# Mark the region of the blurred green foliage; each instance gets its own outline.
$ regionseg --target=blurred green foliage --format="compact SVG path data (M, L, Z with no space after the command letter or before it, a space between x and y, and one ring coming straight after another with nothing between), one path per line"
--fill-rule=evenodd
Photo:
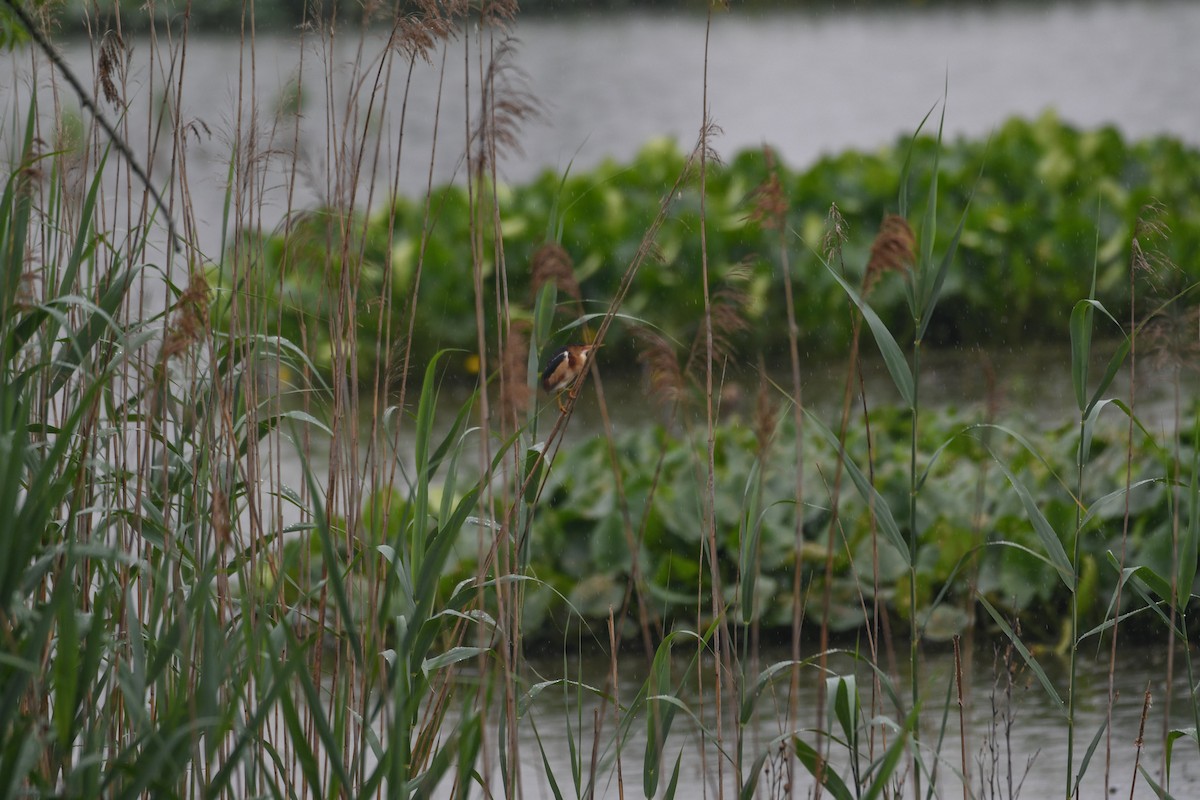
M968 209L956 266L950 270L925 344L1011 346L1064 338L1072 304L1088 294L1093 264L1098 264L1097 298L1116 313L1128 304L1131 233L1150 205L1168 237L1142 243L1184 270L1194 269L1194 254L1200 251L1200 153L1168 137L1127 143L1113 127L1081 132L1048 113L1035 120L1010 119L988 139L963 138L942 144L936 252L944 252L964 207ZM324 210L309 214L283 234L250 233L244 252L264 252L265 284L289 337L305 326L318 365L328 366L327 322L344 267L354 271L359 331L375 332L381 312L393 315L390 330L406 331L409 296L421 263L420 307L412 343L418 364L443 347L476 348L470 210L466 189L450 185L434 191L428 235L423 244L424 201L401 198L388 209L343 220ZM685 156L672 142L649 142L630 164L607 162L588 172L563 176L547 172L525 186L497 186L509 296L517 314L530 303L529 259L541 244L557 238L571 255L587 311L604 311L671 186L684 168ZM912 170L910 219L920 219L937 142L926 135L872 152L851 151L824 158L806 170L777 169L787 200L785 247L796 285L796 309L803 355L841 353L851 334L846 297L820 261L829 206L836 204L849 229L841 259L852 280L863 273L877 229L886 214L895 212L904 160L912 146ZM708 170L706 203L708 259L714 287L740 274L741 314L750 325L737 344L765 354L768 364L783 361L786 343L779 234L751 220L757 191L769 175L763 151L745 151ZM682 186L655 241L657 256L643 265L620 311L647 321L683 343L690 343L702 317L700 187L694 177ZM900 281L886 281L872 294L872 304L900 340L912 329ZM494 237L489 223L484 228L485 307L494 307ZM629 332L618 323L607 340L610 363L632 362ZM361 374L369 375L375 358L368 334L360 337ZM1159 276L1166 291L1181 281L1184 272L1166 265Z

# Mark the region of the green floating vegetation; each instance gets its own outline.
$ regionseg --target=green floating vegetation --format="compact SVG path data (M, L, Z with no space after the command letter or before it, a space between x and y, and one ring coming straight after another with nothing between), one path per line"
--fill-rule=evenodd
M968 208L955 268L950 270L924 343L1001 345L1058 339L1065 333L1072 304L1089 293L1093 264L1097 264L1096 298L1111 309L1128 305L1129 242L1139 219L1152 215L1171 232L1161 244L1161 256L1180 265L1200 248L1200 152L1168 137L1126 142L1114 128L1079 131L1048 113L1035 120L1011 119L987 139L964 138L942 143L936 252L944 252L963 208ZM329 368L333 348L329 333L344 269L356 283L357 352L363 374L375 374L377 330L405 331L419 266L421 311L411 339L415 364L425 363L440 347L477 348L471 274L471 209L465 188L447 185L433 192L427 232L425 201L400 198L387 210L344 218L322 209L295 221L286 233L249 233L245 250L261 260L262 288L282 323L281 335L307 343L319 366ZM672 141L651 141L628 165L609 161L588 172L563 176L547 172L527 185L497 187L508 294L515 312L532 303L529 266L533 253L547 241L558 240L570 255L586 311L605 311L667 192L685 168L686 157ZM796 310L804 354L827 355L844 352L852 326L846 298L818 256L833 202L849 227L841 258L849 275L862 275L877 229L887 213L895 213L904 162L912 147L911 219L920 219L937 139L925 135L875 152L851 151L828 157L802 171L776 167L786 202L788 261L797 285ZM745 151L708 170L706 208L709 267L715 284L737 278L748 328L737 343L772 360L787 351L778 233L754 220L755 201L772 168L763 151ZM621 310L689 343L702 315L700 187L695 177L683 184L655 241L655 257L642 266ZM900 282L886 282L872 295L872 305L890 329L902 338L912 327ZM494 235L488 214L482 230L487 308L495 301ZM631 349L632 336L618 323L606 343Z
M692 625L711 586L701 515L704 488L695 466L705 458L706 433L687 435L648 425L620 434L614 442L624 492L618 490L606 442L598 437L561 449L546 479L530 532L529 574L538 578L527 594L522 632L528 638L561 641L565 629L580 619L601 631L610 609L621 610L628 585L640 584L628 609L626 635L636 632L637 597L642 597L647 618L667 625ZM732 619L782 631L791 625L793 572L799 557L808 620L826 618L832 631L851 632L871 624L877 563L880 612L905 620L911 615L906 552L891 543L876 521L883 508L902 509L907 503L910 418L902 411L882 408L871 414L875 487L880 501L873 511L845 476L839 493L828 611L817 608L823 598L836 460L835 450L816 435L805 436L807 474L824 476L825 483L810 482L803 512L804 542L798 557L795 542L794 474L789 467L794 440L790 420L781 423L764 447L747 420L733 418L717 428L715 439L715 510L721 586ZM977 594L1009 618L1022 618L1027 639L1062 643L1071 593L1058 576L1008 475L1014 476L1067 546L1075 525L1074 481L1079 431L1072 423L1039 432L1034 453L1023 435L956 410L926 417L917 445L924 458L915 566L918 619L924 638L944 641L976 622L991 627ZM1128 420L1114 410L1095 431L1083 493L1086 510L1078 565L1081 620L1085 631L1109 619L1118 573L1109 563L1122 549ZM1131 466L1139 481L1128 494L1130 519L1126 561L1158 575L1172 574L1173 503L1180 501L1169 480L1176 457L1144 439ZM381 490L367 498L363 516L362 553L345 553L350 564L397 537L408 503L398 492ZM478 530L464 527L440 578L444 594L477 574ZM308 587L319 579L297 571L301 563L321 563L300 553L322 544L314 537L286 543L288 584ZM867 464L865 426L855 423L848 430L846 452L865 472ZM1185 433L1177 456L1184 465L1192 461L1196 443ZM1125 591L1122 612L1145 606L1144 596ZM366 571L347 583L369 585ZM1143 634L1159 631L1148 615ZM1136 636L1139 626L1131 618L1124 627ZM809 622L814 636L821 623Z

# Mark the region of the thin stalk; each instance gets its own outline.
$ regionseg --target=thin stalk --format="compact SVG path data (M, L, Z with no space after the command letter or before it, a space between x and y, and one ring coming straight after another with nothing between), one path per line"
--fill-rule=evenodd
M792 600L792 662L798 666L792 667L789 684L789 727L794 728L798 720L798 713L802 626L804 617L802 567L801 555L804 542L804 411L798 342L799 330L796 320L791 271L784 229L781 224L779 245L781 269L783 275L788 328L787 334L793 396L794 455L795 463L794 500L795 506L794 547L796 567L793 571ZM786 784L794 790L794 761L789 758L786 762Z
M715 499L715 423L713 398L714 384L713 363L714 345L707 245L706 202L706 187L710 125L708 103L708 69L712 14L710 7L706 19L702 91L702 122L700 134L699 177L699 222L705 344L705 397L707 444L706 480L703 506L705 533L707 538L710 579L711 612L714 619L723 620L723 606L716 536ZM715 732L718 751L723 750L724 724L722 665L726 646L726 628L723 623L713 637L714 667ZM718 793L724 792L724 757L717 757Z
M1134 237L1131 243L1130 262L1128 271L1130 296L1129 307L1129 416L1126 437L1124 506L1119 567L1123 571L1126 565L1128 537L1131 521L1130 490L1132 479L1135 427L1136 393L1137 335L1138 331L1136 311L1136 275L1139 267L1145 265L1145 258L1138 240L1138 230L1135 225ZM1105 793L1110 791L1112 713L1116 700L1115 673L1118 648L1119 625L1123 582L1118 581L1115 592L1113 610L1114 618L1111 641L1108 677L1105 773ZM1078 559L1079 519L1082 509L1076 505L1076 553L1074 558L1076 575L1079 571ZM1072 632L1072 690L1074 686L1075 628ZM1080 480L1076 497L1081 497L1083 463L1079 463ZM1174 591L1170 608L1174 610ZM1081 416L1081 435L1084 422ZM1073 715L1069 722L1073 729ZM1073 593L1073 613L1075 606Z
M909 507L908 511L909 531L909 619L910 641L910 692L913 711L919 707L920 696L919 687L919 628L917 618L917 574L916 570L918 535L917 504L917 458L919 415L919 385L921 341L918 337L913 344L913 396L910 438ZM920 758L914 758L913 778L914 782L914 797L921 798L921 781ZM913 752L918 754L920 746L920 725L918 716L911 731ZM920 330L920 319L915 319L915 329Z
M967 754L967 729L965 723L965 715L963 667L960 649L960 636L954 635L953 640L954 662L960 735L960 764L962 775L963 800L969 800L969 787L970 781Z
M1083 512L1082 503L1076 503L1072 555L1072 569L1074 582L1070 600L1070 643L1067 712L1067 762L1065 772L1065 799L1070 800L1073 793L1076 691L1077 687L1079 612L1078 584L1079 584ZM1074 496L1081 499L1085 469L1083 448L1086 423L1086 414L1081 413L1079 429L1079 444L1077 452L1077 478ZM1114 649L1116 638L1116 625L1113 634Z
M1140 718L1138 735L1135 741L1135 758L1131 778L1129 799L1134 800L1137 782L1138 772L1144 747L1144 735L1147 719L1152 702L1151 687L1151 682L1148 680L1144 694L1143 706ZM1167 692L1171 691L1168 684Z

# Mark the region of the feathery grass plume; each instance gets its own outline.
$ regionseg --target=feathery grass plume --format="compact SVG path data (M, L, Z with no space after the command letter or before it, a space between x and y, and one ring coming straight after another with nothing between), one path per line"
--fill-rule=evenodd
M751 275L749 265L743 262L730 269L726 274L723 284L713 293L711 301L711 321L714 363L726 362L734 353L735 336L750 329L747 314L750 298L743 286ZM703 349L703 328L700 329L694 349L698 352ZM694 357L688 363L694 368L703 361Z
M547 242L535 251L531 260L531 282L532 296L536 298L542 286L552 280L558 289L577 301L582 299L581 289L575 277L573 261L570 255L562 246L555 242Z
M493 26L506 31L508 27L515 19L519 10L519 3L515 0L481 0L480 7L480 18L484 24Z
M527 379L527 366L529 354L528 332L531 326L527 320L513 320L509 326L500 363L501 377L500 407L502 418L511 423L514 428L519 427L528 410L532 395Z
M527 75L514 64L517 41L509 36L499 44L493 54L482 87L481 108L478 116L479 122L471 137L476 149L475 161L476 175L481 176L489 173L495 165L491 159L498 161L505 153L524 154L520 136L520 128L524 123L541 120L544 116L542 105L527 87Z
M1196 333L1200 325L1200 306L1194 306L1189 309L1180 308L1177 303L1172 303L1149 322L1143 335L1147 341L1152 365L1159 370L1169 368L1193 371L1200 371L1200 341Z
M757 449L757 456L761 459L765 459L774 436L779 413L779 404L775 401L770 379L767 374L764 361L760 352L758 363L758 377L754 421L754 430Z
M442 43L454 38L457 28L456 22L465 12L465 4L445 3L445 8L436 0L417 0L415 12L398 15L394 23L390 44L396 48L412 62L420 59L432 66L432 52Z
M765 230L780 230L784 228L789 207L787 197L779 178L774 151L768 146L763 146L763 154L768 176L751 194L752 209L746 220L759 225Z
M687 182L698 176L700 162L705 162L710 166L721 166L724 162L713 145L713 141L723 134L723 129L710 118L706 116L701 131L693 148L689 155L684 167L682 181Z
M161 357L165 361L184 352L199 340L208 327L209 319L210 286L202 270L193 268L189 277L189 284L176 303L173 316L162 346Z
M124 102L117 89L116 83L113 78L114 74L123 82L127 68L127 61L128 49L119 32L109 30L105 33L100 44L97 68L98 79L105 98L110 104L119 107L124 107Z
M637 326L634 330L635 341L639 342L638 362L642 366L651 397L668 409L683 397L685 385L682 371L675 350L667 339L660 334L646 327Z
M1144 205L1134 226L1131 247L1131 267L1134 272L1146 278L1150 286L1150 291L1158 307L1146 324L1144 333L1152 365L1157 369L1173 368L1198 370L1197 359L1200 354L1200 343L1194 334L1200 315L1200 307L1183 305L1182 299L1171 300L1190 282L1190 278L1153 243L1155 239L1164 239L1170 230L1162 219L1164 208L1159 202Z
M1131 268L1134 273L1147 279L1152 293L1160 301L1167 301L1189 282L1188 276L1160 249L1158 242L1166 240L1170 232L1169 227L1163 219L1166 210L1161 203L1155 201L1142 206L1132 232L1131 251Z
M389 358L385 375L385 385L391 387L403 385L409 374L405 372L405 355L408 343L407 336L402 334L394 338L391 344Z
M873 243L863 281L863 295L868 294L884 273L889 271L902 272L911 270L915 260L915 236L907 220L895 214L889 214L885 218Z

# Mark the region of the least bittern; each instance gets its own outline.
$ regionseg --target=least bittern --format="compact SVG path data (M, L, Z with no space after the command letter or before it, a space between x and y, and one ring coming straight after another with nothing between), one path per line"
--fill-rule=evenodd
M559 411L565 413L565 409L562 400L562 393L576 383L586 370L591 351L595 349L596 345L568 345L557 350L551 355L541 377L541 384L546 393L557 394ZM572 389L571 397L575 398L575 389Z

